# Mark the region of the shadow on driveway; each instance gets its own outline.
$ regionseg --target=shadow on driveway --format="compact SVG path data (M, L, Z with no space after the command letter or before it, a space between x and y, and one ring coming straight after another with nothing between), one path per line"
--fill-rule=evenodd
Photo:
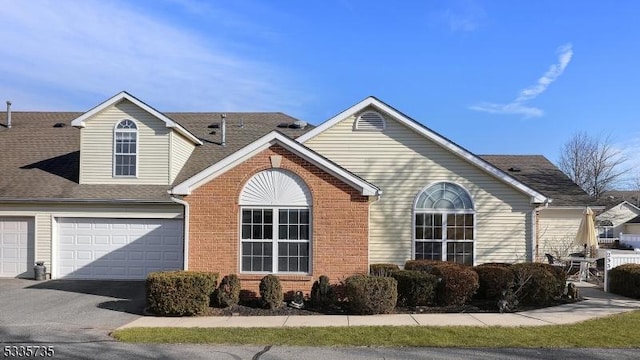
M27 287L28 289L43 290L53 290L115 298L118 300L105 301L97 304L98 308L105 309L133 314L142 315L146 305L145 292L145 281L120 281L98 280L51 280L42 282Z

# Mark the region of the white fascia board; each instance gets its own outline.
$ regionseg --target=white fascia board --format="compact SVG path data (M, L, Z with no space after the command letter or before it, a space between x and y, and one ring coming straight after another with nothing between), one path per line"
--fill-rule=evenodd
M165 123L166 127L173 128L178 132L197 145L202 145L202 142L195 136L174 121L169 118L165 115L128 93L123 91L105 101L91 109L72 121L71 125L75 127L82 128L86 126L85 121L108 107L117 103L123 100L128 100Z
M388 114L406 126L443 147L481 169L526 194L530 196L531 203L541 203L550 202L549 198L509 176L497 168L456 144L436 133L428 129L422 125L379 100L371 96L342 112L313 129L297 138L296 141L303 143L311 139L348 117L364 109L370 105Z
M279 144L299 156L337 177L351 186L359 190L362 195L369 196L379 195L381 192L378 188L343 169L317 154L300 144L276 131L272 131L259 139L239 150L174 187L169 192L174 195L189 195L194 190L231 169L240 163L275 144Z

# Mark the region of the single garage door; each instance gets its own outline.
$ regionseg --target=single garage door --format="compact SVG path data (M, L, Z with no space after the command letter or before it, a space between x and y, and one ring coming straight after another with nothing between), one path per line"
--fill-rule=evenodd
M58 218L58 264L56 277L79 279L144 279L149 272L164 270L175 270L183 268L183 233L181 220L167 219L124 219L102 218Z
M0 277L33 277L34 255L34 222L33 218L22 218L0 217Z

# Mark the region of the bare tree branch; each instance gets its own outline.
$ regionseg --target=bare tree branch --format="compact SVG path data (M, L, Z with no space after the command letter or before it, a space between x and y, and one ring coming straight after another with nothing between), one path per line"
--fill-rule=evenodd
M571 179L590 195L597 199L607 190L611 190L613 186L628 170L622 169L622 165L628 160L620 151L612 146L610 136L602 137L594 137L590 136L584 132L578 132L573 135L562 148L558 167Z

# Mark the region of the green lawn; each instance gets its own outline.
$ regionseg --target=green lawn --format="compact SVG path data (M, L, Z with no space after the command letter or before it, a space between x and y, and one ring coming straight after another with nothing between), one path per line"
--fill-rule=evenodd
M440 327L416 326L397 327L393 326L365 327L284 328L134 328L115 331L112 335L118 340L128 342L159 343L249 344L266 345L315 346L355 346L416 347L586 347L621 348L640 347L640 310L588 321L577 324L511 328L505 327L478 327L462 326Z

